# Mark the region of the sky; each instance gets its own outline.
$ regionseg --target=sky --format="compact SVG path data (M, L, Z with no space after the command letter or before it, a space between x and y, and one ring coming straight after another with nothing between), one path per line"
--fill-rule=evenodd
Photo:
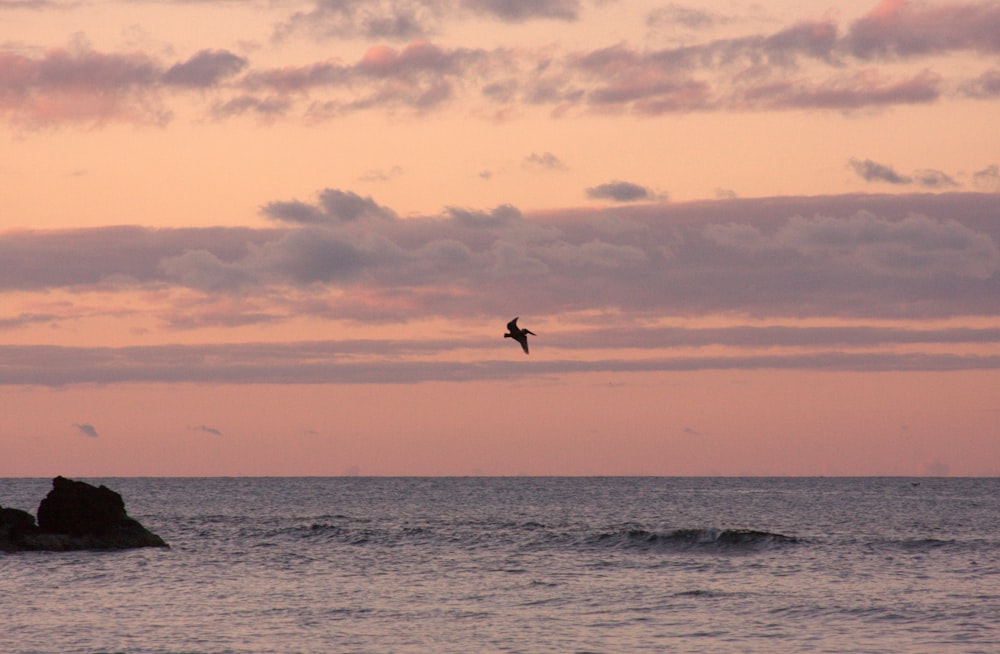
M405 475L1000 475L1000 1L720 0L0 0L0 476ZM502 333L514 316L534 333L529 356Z

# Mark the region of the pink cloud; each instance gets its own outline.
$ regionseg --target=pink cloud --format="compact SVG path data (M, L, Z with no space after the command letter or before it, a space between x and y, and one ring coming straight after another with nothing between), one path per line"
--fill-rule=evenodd
M13 122L35 127L42 127L67 122L102 124L108 122L162 123L169 117L152 88L157 84L161 71L156 62L143 53L106 54L83 49L52 49L40 57L34 58L7 51L0 51L0 113L6 114Z
M889 55L902 57L926 55L957 50L973 50L990 53L1000 52L1000 5L995 2L965 3L954 3L937 6L913 3L906 0L883 0L871 13L851 25L846 39L849 50L856 56L864 58Z
M895 72L893 77L873 67L880 58L908 59L946 54L956 51L1000 52L1000 4L986 2L930 6L887 0L850 26L844 35L829 18L799 22L775 31L659 49L641 49L627 43L572 53L511 48L448 47L417 39L404 46L374 45L353 62L322 61L272 68L252 68L248 60L225 50L204 49L171 66L141 52L101 53L82 47L51 50L37 57L0 49L0 115L15 124L37 127L67 123L99 125L111 122L166 123L177 95L198 88L208 115L220 119L247 113L271 120L287 117L318 121L352 112L409 109L419 114L455 103L487 103L480 115L494 116L516 114L517 104L544 105L561 114L573 110L607 113L631 112L647 115L717 111L842 110L933 102L952 94L989 100L998 97L997 71L989 70L974 80L950 82L928 62L922 72ZM433 7L389 0L384 6L402 17L431 12L414 24L429 25L450 12L484 11L499 16L571 16L577 4L557 1L542 4L498 2ZM323 4L299 18L308 21L375 19L374 9L354 1L337 5Z
M423 36L432 30L440 18L436 7L406 0L387 0L383 1L345 0L341 2L325 2L318 0L310 10L297 12L275 29L276 39L284 39L301 32L307 33L319 39L336 38L411 38Z
M305 93L314 87L341 84L347 82L347 68L332 62L321 62L302 66L290 66L250 71L242 80L242 85L251 90L265 88L284 93Z
M577 18L580 8L580 0L463 0L462 5L476 13L491 16L506 22L520 22L540 18L565 20L569 21Z
M943 78L928 69L901 80L887 80L877 69L850 69L850 61L844 59L844 40L839 37L836 25L825 20L797 24L771 34L713 41L691 46L642 52L623 45L572 55L566 59L566 73L554 88L583 88L577 99L595 107L626 109L648 114L701 111L819 109L850 110L864 107L933 102L942 95ZM564 92L555 96L560 102L572 98ZM836 71L834 76L824 79L824 69Z
M266 204L266 211L292 227L274 229L222 228L159 230L128 227L0 234L0 290L96 287L107 289L173 288L208 297L302 298L332 290L338 306L319 307L320 314L369 319L373 306L385 305L384 319L409 320L443 315L475 316L488 312L490 298L506 297L516 290L518 305L536 313L586 310L690 313L696 315L736 311L759 315L851 315L886 318L993 314L1000 310L996 284L1000 276L1000 229L993 218L996 194L962 194L730 200L684 204L651 203L570 212L571 221L557 215L529 216L508 205L486 211L452 208L442 217L395 219L391 211L355 194L328 188L316 202L288 201ZM256 320L273 314L266 305L244 305ZM542 274L546 284L527 283Z
M267 89L286 97L290 94L307 96L311 94L325 97L311 101L305 116L312 120L321 120L344 113L401 106L420 111L431 109L454 99L456 87L480 76L484 67L488 68L491 57L504 58L501 54L466 48L446 49L424 41L411 43L400 50L382 45L371 47L355 64L345 65L332 62L317 63L299 67L288 67L250 72L241 82L244 87L251 90Z
M985 72L975 79L963 85L962 89L968 96L981 99L985 99L1000 98L1000 69L992 69Z
M937 100L940 96L941 77L927 70L903 81L887 81L875 70L864 70L843 75L820 83L810 80L797 81L783 80L762 83L751 87L742 92L740 96L747 107L761 109L826 109L849 110L873 106L928 103Z
M246 59L224 50L202 50L186 61L174 65L163 73L163 83L194 88L204 88L213 86L223 79L231 77L244 69L247 65Z
M416 42L408 45L400 51L386 46L377 46L370 48L356 65L355 69L358 73L374 77L399 77L423 73L452 73L460 70L461 60L466 57L469 51L459 49L447 51L428 42Z
M446 341L433 341L428 348L409 341L365 340L125 347L0 346L0 385L33 385L59 387L74 384L155 383L245 384L252 383L283 384L391 384L442 381L498 380L592 372L639 372L727 370L946 371L1000 369L1000 357L988 354L968 355L928 352L871 352L833 347L809 352L774 353L766 347L733 354L671 356L659 355L640 358L590 358L583 360L552 356L528 366L516 360L494 358L469 362L429 358L452 349ZM91 425L73 425L83 434L96 437L98 432ZM482 346L484 338L460 343L466 347ZM376 355L359 359L355 354Z

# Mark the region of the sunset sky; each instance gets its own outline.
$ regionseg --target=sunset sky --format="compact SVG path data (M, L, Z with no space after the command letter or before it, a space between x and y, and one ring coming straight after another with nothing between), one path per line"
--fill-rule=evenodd
M0 476L269 475L1000 475L1000 2L490 0L0 0ZM528 357L502 333L513 316L534 332Z

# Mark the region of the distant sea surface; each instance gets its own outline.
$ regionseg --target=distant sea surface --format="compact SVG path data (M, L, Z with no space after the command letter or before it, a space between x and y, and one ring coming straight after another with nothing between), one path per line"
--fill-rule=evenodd
M0 653L184 652L1000 652L1000 479L782 478L93 478L123 495L128 513L171 543L171 549L0 554ZM0 504L34 512L51 485L50 479L0 479Z

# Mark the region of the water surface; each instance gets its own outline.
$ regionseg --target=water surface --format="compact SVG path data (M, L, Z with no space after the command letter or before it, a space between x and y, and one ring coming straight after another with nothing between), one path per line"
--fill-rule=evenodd
M0 554L0 652L36 652L772 652L777 651L1000 652L1000 479L526 478L239 478L149 479L95 479L124 495L128 512L172 544L170 549L98 552ZM52 483L46 479L0 479L0 504L34 511Z

